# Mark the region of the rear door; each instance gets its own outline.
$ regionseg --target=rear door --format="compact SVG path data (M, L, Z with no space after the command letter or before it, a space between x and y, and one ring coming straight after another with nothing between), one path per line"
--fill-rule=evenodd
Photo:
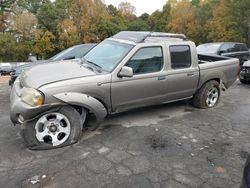
M193 51L195 50L195 46L191 46L187 44L181 44L179 45L169 45L168 47L169 57L169 61L170 63L168 68L167 81L167 99L168 101L172 101L187 98L192 96L196 91L199 79L199 69L197 63L197 57L196 53L194 54L191 53L192 49Z
M164 55L165 47L161 46L151 46L141 47L137 49L129 60L125 62L123 66L127 66L132 68L134 73L133 77L129 78L119 78L116 71L112 76L111 90L112 106L114 111L121 111L132 108L136 107L145 106L150 104L159 102L163 101L166 95L165 91L166 83L166 73L164 67Z

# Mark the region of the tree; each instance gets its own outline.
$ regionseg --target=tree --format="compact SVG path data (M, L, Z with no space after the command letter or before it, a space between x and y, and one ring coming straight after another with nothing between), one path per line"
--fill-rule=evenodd
M31 13L36 14L37 14L38 11L42 5L42 4L46 2L47 1L41 0L17 0L17 2L18 6L26 10Z
M78 34L77 31L77 27L75 26L73 21L69 19L65 19L61 24L60 22L58 26L59 40L59 48L62 49L75 45L80 43L80 39Z
M16 1L17 0L0 0L0 32L5 32L9 25L9 18L11 14L10 14L12 11L12 7Z
M128 22L128 26L127 29L131 31L148 31L150 30L150 26L149 26L148 22L140 18L138 18L133 21L129 23Z
M34 38L36 30L37 24L37 20L34 14L27 12L25 12L14 16L13 20L13 24L11 27L12 30L20 37L24 39L30 40L30 39Z
M208 23L209 32L208 39L212 41L244 41L243 35L244 33L243 29L239 24L240 20L240 16L234 17L239 13L235 13L235 10L232 9L232 5L230 0L221 0L217 7L216 6L213 12L213 19L211 19Z
M118 6L119 12L120 10L125 19L127 23L131 21L136 18L135 13L136 15L136 9L131 3L127 2L121 2Z
M231 11L229 12L235 16L231 19L234 19L237 24L239 28L241 28L243 33L242 38L244 38L245 42L250 46L250 1L248 0L242 0L238 1L232 1L228 2L231 4L230 7Z
M168 27L167 28L170 18L170 13L171 7L169 3L166 3L164 6L162 11L157 10L150 16L149 21L150 26L152 31L156 31L161 32L167 31L169 30Z
M63 21L64 19L68 19L69 17L69 7L71 3L72 0L57 0L54 2L49 1L51 0L43 0L43 2L38 11L36 16L37 16L39 27L40 28L46 31L46 30L52 32L54 36L58 36L57 31L57 25Z
M71 6L69 10L69 16L72 21L76 27L77 28L77 32L79 37L83 43L90 42L96 42L100 41L100 39L97 34L98 32L97 25L100 19L106 20L109 16L106 8L104 4L99 0L76 0L78 1L73 1Z
M197 43L199 43L200 34L202 30L196 18L196 15L195 8L190 1L186 0L182 0L177 2L175 0L171 6L170 17L170 21L168 25L169 30L172 32L177 33L181 33L186 34L189 38Z
M16 42L14 36L9 33L0 33L0 46L5 46L1 48L0 49L0 62L9 61L15 61L15 53L14 49Z
M52 54L55 49L55 47L53 43L53 41L55 38L55 37L51 32L47 31L46 31L43 33L41 32L37 34L36 38L35 39L35 43L33 51L37 56L39 60L40 59L46 57L47 57L51 54Z

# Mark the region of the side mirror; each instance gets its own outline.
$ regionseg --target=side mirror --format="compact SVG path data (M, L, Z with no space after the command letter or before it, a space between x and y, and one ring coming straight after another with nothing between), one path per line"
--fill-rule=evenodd
M219 55L221 55L227 52L226 50L220 50L219 53Z
M133 69L130 67L124 66L124 68L123 66L118 74L118 77L133 77Z

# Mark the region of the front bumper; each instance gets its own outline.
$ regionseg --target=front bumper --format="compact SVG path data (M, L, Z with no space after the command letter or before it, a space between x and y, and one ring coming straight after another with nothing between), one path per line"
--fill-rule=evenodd
M12 122L14 125L19 124L21 124L26 121L29 121L35 118L41 114L45 112L55 108L57 106L55 105L46 104L39 107L33 107L23 102L18 94L16 86L20 82L15 82L14 86L12 88L10 98L10 118Z
M239 77L241 80L250 81L250 72L240 72Z

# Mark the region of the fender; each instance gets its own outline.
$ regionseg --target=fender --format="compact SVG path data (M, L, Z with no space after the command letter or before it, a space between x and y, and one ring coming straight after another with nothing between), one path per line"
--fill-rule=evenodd
M55 94L54 97L66 103L73 104L71 105L76 105L84 107L94 113L96 117L96 123L98 124L104 120L107 115L107 113L106 109L102 103L96 99L88 95L80 93L72 92L67 92L63 93Z

